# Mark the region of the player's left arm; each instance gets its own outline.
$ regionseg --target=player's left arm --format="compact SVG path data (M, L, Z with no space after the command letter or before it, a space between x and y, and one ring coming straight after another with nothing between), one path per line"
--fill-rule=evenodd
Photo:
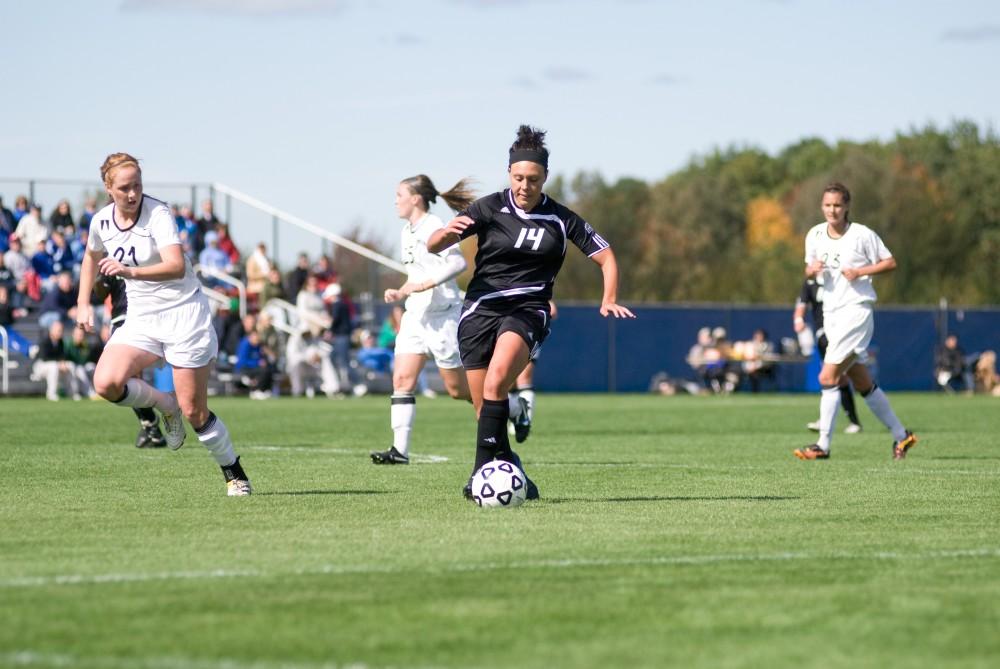
M404 299L413 293L430 290L462 273L467 268L467 263L458 246L454 245L441 252L442 260L440 266L429 269L428 278L421 282L406 282L398 289L386 289L384 296L386 302L396 302Z
M617 318L635 318L634 314L627 308L617 303L618 281L618 268L615 256L609 246L589 257L600 266L603 276L603 293L600 311L602 316L612 315Z

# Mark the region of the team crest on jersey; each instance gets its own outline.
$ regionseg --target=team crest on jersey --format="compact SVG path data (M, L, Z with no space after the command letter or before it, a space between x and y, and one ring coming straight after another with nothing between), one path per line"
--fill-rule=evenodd
M100 224L101 229L109 229L110 227L110 221L107 219L101 219Z

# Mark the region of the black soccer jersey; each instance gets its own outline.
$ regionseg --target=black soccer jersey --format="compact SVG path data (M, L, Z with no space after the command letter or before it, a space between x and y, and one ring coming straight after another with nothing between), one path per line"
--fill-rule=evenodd
M475 221L462 233L462 239L477 234L478 248L475 260L475 271L466 293L467 310L477 308L504 311L516 306L539 305L547 310L555 279L564 261L568 241L590 257L610 246L583 218L543 194L541 202L530 212L525 212L516 205L509 188L479 199L461 213Z
M112 310L111 317L111 323L117 323L124 320L127 310L127 304L126 285L124 280L118 276L111 276L103 274L99 274L98 279L104 286L111 298Z
M823 329L824 324L823 315L823 306L821 293L822 287L818 284L814 278L807 278L803 283L798 301L799 304L804 304L811 312L813 327L817 332Z

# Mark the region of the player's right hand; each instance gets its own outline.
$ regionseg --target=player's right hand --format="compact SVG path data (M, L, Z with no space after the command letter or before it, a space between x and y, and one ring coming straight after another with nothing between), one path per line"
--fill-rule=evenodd
M85 303L83 304L78 304L76 312L76 327L81 328L86 332L92 332L94 328L94 319L92 305Z

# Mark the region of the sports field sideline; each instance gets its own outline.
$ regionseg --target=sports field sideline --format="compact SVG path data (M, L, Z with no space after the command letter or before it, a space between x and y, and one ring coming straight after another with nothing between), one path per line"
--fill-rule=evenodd
M462 499L460 490L469 473L475 426L467 403L421 399L410 467L372 467L367 452L390 444L386 397L340 401L213 399L212 406L227 421L255 490L250 498L227 498L221 476L193 435L181 451L135 450L133 417L103 402L0 400L0 667L146 667L150 668L491 667L995 667L1000 655L1000 453L996 449L999 410L992 398L892 393L894 409L921 440L902 463L891 461L891 438L862 407L863 434L836 436L830 461L801 462L790 452L813 438L803 427L817 415L816 396L659 397L632 395L540 395L532 435L519 451L543 498L513 510L482 510Z

